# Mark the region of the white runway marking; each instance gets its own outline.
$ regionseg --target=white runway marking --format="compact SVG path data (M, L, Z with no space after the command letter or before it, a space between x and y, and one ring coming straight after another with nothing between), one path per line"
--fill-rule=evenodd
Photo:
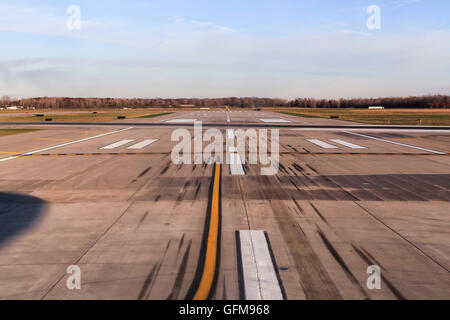
M159 140L157 139L147 139L149 140L145 140L129 147L126 149L142 149L147 146L154 143L155 142Z
M241 157L236 148L230 148L230 154L229 152L230 161L229 163L230 167L230 171L232 175L245 175L245 172L243 168L243 162ZM235 151L237 152L232 152Z
M2 162L18 158L17 156L12 156L14 157L11 157L0 159L0 162Z
M226 115L227 115L227 122L231 122L230 117L230 115L228 111Z
M260 121L267 123L290 123L291 121L283 119L260 119Z
M230 173L233 175L245 175L245 172L243 168L243 163L241 156L238 152L238 149L235 147L229 147L228 151L229 155L229 159ZM233 129L227 129L227 138L231 140L235 140L235 133Z
M353 149L366 149L368 148L358 145L348 142L345 141L340 139L331 139L329 140L338 144L340 144Z
M411 145L401 143L388 140L371 136L366 135L352 132L347 131L343 131L346 133L371 139L393 144L405 147L407 147L419 150L442 155L446 155L446 153L429 149L419 147Z
M316 145L326 149L338 149L338 147L327 143L317 139L308 139L306 140Z
M133 140L123 140L119 141L115 143L105 146L99 149L114 149L129 143L135 141Z
M240 230L239 236L241 256L245 296L245 300L283 300L283 296L282 292L271 257L267 241L263 231L249 230Z
M95 136L78 140L58 145L38 150L33 151L31 152L25 153L22 155L30 155L38 153L47 151L61 147L83 142L94 139L102 137L121 132L133 129L133 127L130 127L123 129ZM0 163L1 162L18 158L19 157L16 156L7 158L3 159L0 159Z
M174 120L169 120L165 122L167 123L192 123L196 121L196 119L172 119Z

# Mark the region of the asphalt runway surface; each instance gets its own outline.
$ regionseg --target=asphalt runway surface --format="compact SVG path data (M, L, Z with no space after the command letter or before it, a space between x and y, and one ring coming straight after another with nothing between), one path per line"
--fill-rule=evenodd
M121 120L109 125L33 124L43 130L0 138L0 299L290 299L450 299L450 130L346 128L346 121L294 117L271 112L208 110L178 112L158 118ZM174 164L171 158L172 148L178 143L171 141L172 131L182 127L193 133L192 123L195 119L216 126L224 136L233 138L233 126L294 125L279 128L279 172L274 175L261 175L262 164L249 164L241 159L233 164L220 163ZM67 284L71 264L81 269L81 289L69 290ZM380 269L380 288L372 288L368 282L372 265ZM166 126L144 126L164 122ZM303 128L294 127L303 124L312 126ZM1 125L5 128L19 125Z

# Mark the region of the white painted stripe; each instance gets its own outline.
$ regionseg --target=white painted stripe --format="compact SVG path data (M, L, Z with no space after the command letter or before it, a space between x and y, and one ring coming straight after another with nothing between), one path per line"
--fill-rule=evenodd
M229 162L231 174L234 175L245 175L245 172L242 165L243 163L241 157L239 153L231 152L230 152L229 156L230 158L230 162Z
M235 139L235 134L233 129L227 129L227 135L228 139Z
M196 121L196 119L172 119L174 120L169 120L165 122L167 123L192 123Z
M261 291L259 283L258 272L254 252L251 235L250 231L243 230L245 231L239 231L239 235L242 267L243 279L244 282L243 285L245 293L245 300L262 300Z
M316 145L326 149L338 149L338 147L327 143L317 139L308 139L306 140Z
M142 149L147 146L154 143L155 142L159 140L157 139L147 139L149 140L145 140L129 147L126 149Z
M115 143L105 146L99 149L114 149L129 143L135 141L133 140L123 140L119 141Z
M263 231L257 230L239 230L241 256L245 295L245 300L283 300L283 295L272 260L266 238Z
M259 119L263 122L268 123L287 123L291 122L291 121L283 119Z
M30 155L38 153L47 151L61 147L83 142L94 139L125 131L133 129L133 127L128 127L130 128L127 128L99 135L82 139L62 144L34 151L25 153L22 155ZM1 162L18 158L19 157L8 157L10 158L0 159L0 163Z
M227 115L227 122L231 122L230 117L230 115L228 111L226 115Z
M331 139L329 140L338 144L340 144L353 149L367 149L367 148L362 146L351 143L340 139Z
M236 147L229 147L228 152L229 150L229 159L230 171L232 175L245 175L245 172L242 165L243 164L242 159ZM227 129L227 138L234 141L235 137L235 133L233 129Z
M2 162L18 158L17 156L12 156L14 157L11 157L0 159L0 162Z
M388 140L371 136L366 135L352 132L346 131L343 132L350 134L380 141L397 145L405 147L407 147L419 150L442 155L446 155L446 153L429 149L419 147L411 145L401 143Z

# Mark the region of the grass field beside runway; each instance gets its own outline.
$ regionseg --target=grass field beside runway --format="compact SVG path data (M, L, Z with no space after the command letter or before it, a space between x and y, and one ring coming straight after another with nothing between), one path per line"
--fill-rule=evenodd
M339 120L353 121L356 122L372 124L410 125L418 125L422 119L422 125L432 125L441 126L450 125L450 109L389 109L379 110L357 109L332 109L328 108L324 109L295 108L291 109L277 109L276 111L283 114L311 118L329 118L333 116L339 116Z
M38 131L38 129L0 129L0 137L5 136L13 135L15 134L26 133L36 131Z
M153 118L171 114L175 112L169 112L158 109L147 109L125 110L121 109L119 110L91 111L84 111L80 110L74 111L53 111L49 110L41 111L35 111L27 113L23 112L17 112L14 114L8 115L4 115L0 118L2 122L15 122L26 121L45 122L47 118L50 118L54 121L59 122L105 122L117 120L118 117L135 118ZM24 113L19 115L18 113ZM42 116L36 116L38 115L44 115Z

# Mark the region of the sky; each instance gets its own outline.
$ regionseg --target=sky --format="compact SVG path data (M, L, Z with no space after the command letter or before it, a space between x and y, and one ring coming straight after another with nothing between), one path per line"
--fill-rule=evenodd
M0 95L19 97L53 96L90 97L162 98L193 97L204 98L227 97L266 97L290 99L299 97L336 98L402 96L436 94L450 94L450 1L445 0L214 0L18 0L0 0ZM376 5L380 10L379 20L373 20L367 10L370 5ZM72 5L80 9L80 28L76 28L76 11L69 10ZM379 22L380 29L367 28L367 20Z

